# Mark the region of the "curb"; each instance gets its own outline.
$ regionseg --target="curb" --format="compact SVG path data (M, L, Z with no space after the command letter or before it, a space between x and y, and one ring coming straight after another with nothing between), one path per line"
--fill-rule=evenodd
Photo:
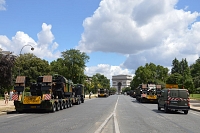
M200 110L198 109L191 108L189 109L195 111L200 112Z

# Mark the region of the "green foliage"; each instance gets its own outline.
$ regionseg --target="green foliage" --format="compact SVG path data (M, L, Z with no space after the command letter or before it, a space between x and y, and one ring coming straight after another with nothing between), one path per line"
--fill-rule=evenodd
M115 87L112 87L108 90L114 93L112 94L115 94L117 90Z
M15 66L13 70L15 77L19 75L25 76L30 78L30 82L32 82L36 81L37 77L43 75L49 75L50 73L50 66L48 62L49 61L43 60L41 59L32 54L28 53L24 54L23 54L16 58L16 61Z
M196 99L200 100L200 94L190 94L190 98L195 99Z
M15 57L13 55L9 54L3 55L5 54L0 54L0 90L5 91L6 88L9 91L12 86L13 82L12 71L15 61Z
M160 84L159 83L165 84L163 83L167 80L168 74L168 70L169 72L168 68L164 68L163 66L158 65L156 66L155 64L151 63L147 63L144 67L142 66L138 67L137 71L136 69L135 75L132 80L130 85L132 90L133 90L140 84L145 83L143 84L150 83Z
M132 87L126 87L122 89L123 94L125 92L130 92L131 88Z
M85 55L87 54L83 52L78 51L80 50L71 49L62 52L62 58L60 58L55 61L51 62L51 67L52 73L56 73L62 75L68 79L71 79L75 84L80 83L82 84L84 81L84 76L85 78L84 72L86 65L85 65L88 61L89 60L89 56Z
M110 88L110 80L105 77L106 76L99 74L101 73L97 73L97 74L92 76L91 87L91 88L95 94L97 91L97 89L103 88L108 89Z

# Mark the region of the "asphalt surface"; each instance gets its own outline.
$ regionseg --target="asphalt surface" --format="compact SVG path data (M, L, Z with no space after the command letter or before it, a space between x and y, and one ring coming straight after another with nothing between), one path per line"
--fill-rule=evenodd
M71 108L70 108L53 113L22 113L20 114L14 111L5 115L0 115L0 133L27 133L25 132L33 133L52 133L56 132L63 133L101 133L161 133L199 133L200 129L199 125L200 117L200 112L191 109L187 115L183 114L183 112L176 112L164 113L164 110L158 111L157 108L157 104L142 103L138 103L135 99L129 96L121 95L115 95L105 98L96 98L88 99L83 103L79 105L75 105ZM191 100L191 106L200 107L200 102L195 100ZM0 101L0 104L4 102ZM12 101L9 102L12 104ZM5 105L0 107L4 107Z

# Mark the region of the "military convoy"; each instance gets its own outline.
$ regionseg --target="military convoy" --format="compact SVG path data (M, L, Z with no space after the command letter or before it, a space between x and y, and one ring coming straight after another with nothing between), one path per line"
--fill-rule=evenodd
M150 102L157 103L158 99L158 96L161 90L161 85L151 84L140 84L136 89L135 94L135 98L136 96L137 101L142 102Z
M161 95L159 96L158 103L158 110L161 110L161 108L164 108L164 112L166 112L166 113L170 111L182 111L185 113L183 114L188 114L188 110L190 109L190 104L189 93L187 89L180 89L179 90L178 85L169 86L171 85L166 85L166 88L162 90L161 91Z
M43 110L49 112L53 112L65 109L71 107L75 104L79 105L80 103L84 103L84 97L85 99L84 90L84 86L79 84L74 86L72 81L68 80L64 77L60 75L49 75L45 76L39 76L36 83L32 83L30 86L30 90L27 91L25 88L26 79L28 79L24 76L17 76L14 88L14 92L13 96L14 104L16 111L21 112L33 110Z
M98 97L108 97L109 95L109 90L108 89L100 88L102 89L98 89Z

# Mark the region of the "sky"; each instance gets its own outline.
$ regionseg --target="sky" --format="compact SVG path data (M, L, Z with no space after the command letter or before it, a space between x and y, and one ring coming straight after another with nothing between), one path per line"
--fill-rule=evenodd
M139 66L143 66L147 63L153 63L157 65L161 65L170 69L172 64L172 60L176 58L179 60L186 58L190 66L199 58L200 52L200 9L199 0L58 0L22 0L18 1L10 0L0 0L0 48L4 51L10 51L17 55L30 52L40 58L51 62L61 57L61 52L72 49L76 49L86 53L90 58L86 65L85 74L91 76L99 73L111 80L113 75L133 75ZM30 51L30 46L26 46L22 49L23 45L30 45L34 47L34 51Z

